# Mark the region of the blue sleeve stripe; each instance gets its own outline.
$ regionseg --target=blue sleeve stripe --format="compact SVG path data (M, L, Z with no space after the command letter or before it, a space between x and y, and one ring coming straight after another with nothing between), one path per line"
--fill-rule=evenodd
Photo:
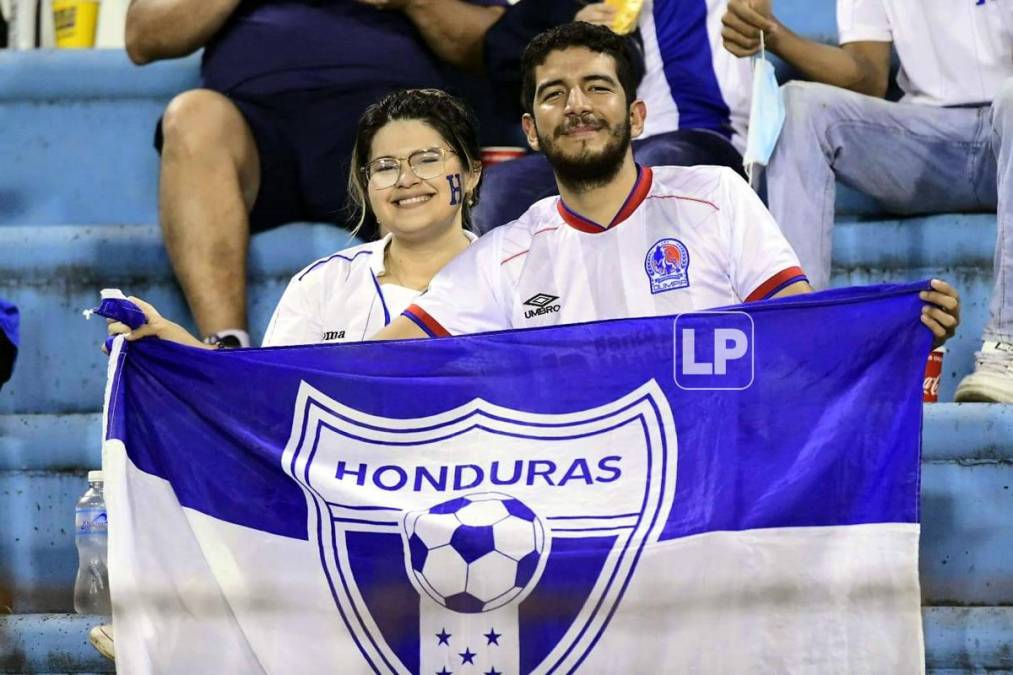
M767 293L764 297L764 299L768 299L775 295L783 289L791 285L800 281L804 281L808 282L807 276L803 275L797 275L781 283Z
M425 324L421 319L417 317L408 310L405 310L402 315L409 319L414 323L430 337L434 338L438 336L428 327Z

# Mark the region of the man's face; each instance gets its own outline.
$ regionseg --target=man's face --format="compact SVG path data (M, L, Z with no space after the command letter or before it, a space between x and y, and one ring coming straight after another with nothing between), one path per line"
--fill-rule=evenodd
M536 86L532 115L525 115L523 123L531 148L544 152L560 180L577 188L606 183L616 175L628 151L631 137L641 133L643 125L643 102L635 103L632 110L626 105L626 95L618 80L615 61L611 56L580 47L551 52L543 64L537 67L535 73Z

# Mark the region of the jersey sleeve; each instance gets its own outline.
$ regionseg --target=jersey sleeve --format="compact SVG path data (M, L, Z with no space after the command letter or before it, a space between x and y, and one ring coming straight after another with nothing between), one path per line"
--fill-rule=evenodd
M262 342L263 347L320 343L323 332L320 312L316 306L319 293L314 293L317 278L311 275L301 279L302 272L292 279L275 309Z
M730 276L734 290L740 301L749 302L769 298L788 285L800 281L807 281L796 254L781 232L774 219L753 190L736 174L730 169L723 169L722 182L723 200L729 214L730 258Z
M837 0L837 18L839 41L841 45L853 42L869 41L876 42L892 42L893 38L890 24L885 5L884 0Z
M433 278L427 291L416 299L403 314L431 337L439 337L500 330L510 328L510 315L504 292L500 261L497 256L502 228L497 228L477 241L455 258Z

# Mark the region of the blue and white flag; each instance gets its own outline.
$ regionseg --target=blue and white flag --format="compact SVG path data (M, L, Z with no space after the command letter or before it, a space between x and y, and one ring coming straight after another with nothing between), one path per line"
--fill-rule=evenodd
M932 337L920 323L919 285L841 290L749 305L724 312L624 320L430 340L207 352L153 340L114 344L107 395L104 457L118 670L129 674L370 673L485 675L528 673L915 673L924 671L917 558L922 373Z

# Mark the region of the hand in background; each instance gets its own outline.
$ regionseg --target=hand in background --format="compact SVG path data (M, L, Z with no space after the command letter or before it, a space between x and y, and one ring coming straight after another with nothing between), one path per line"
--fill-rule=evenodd
M751 56L760 51L760 31L765 32L764 38L768 46L775 40L780 25L773 16L771 4L772 0L729 0L728 6L722 18L722 35L724 47L730 52L738 57Z
M574 17L574 21L580 21L612 28L611 27L616 15L616 11L614 7L605 2L598 2L584 6Z

